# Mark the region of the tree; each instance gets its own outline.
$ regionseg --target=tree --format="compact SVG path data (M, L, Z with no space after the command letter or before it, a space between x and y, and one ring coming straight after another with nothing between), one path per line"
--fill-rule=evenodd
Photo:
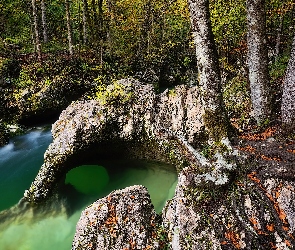
M282 121L286 131L291 131L295 129L295 36L294 36L291 53L291 57L290 57L284 81L282 100L281 111L282 117Z
M270 117L271 112L270 101L269 81L268 68L268 56L266 42L265 0L246 0L247 14L247 22L248 30L247 35L248 57L249 81L250 81L251 95L252 104L254 112L254 116L256 120L259 125L264 124Z
M32 0L32 5L33 19L34 27L35 39L35 43L37 54L38 54L38 58L41 59L41 45L40 41L39 32L38 20L37 13L36 0Z
M89 19L88 4L87 0L83 0L83 44L85 45L87 44L88 36L88 31L87 24L89 21Z
M72 31L71 22L70 11L69 0L65 0L66 16L67 29L68 37L69 51L70 55L73 55L73 46Z
M209 10L209 0L189 0L189 5L192 30L196 48L196 52L199 75L199 83L203 101L204 113L204 117L203 117L206 129L208 131L210 139L215 142L219 142L223 139L228 137L228 120L223 103L221 91L221 80L217 52L216 50L211 26Z
M41 0L41 9L42 23L43 33L43 37L44 43L47 43L48 41L47 26L46 13L46 9L45 0Z

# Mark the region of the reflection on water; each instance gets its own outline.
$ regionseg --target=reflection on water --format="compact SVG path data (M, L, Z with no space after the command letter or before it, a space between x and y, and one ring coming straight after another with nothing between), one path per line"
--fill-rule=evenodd
M50 207L47 207L47 212L39 214L31 210L27 210L20 215L5 220L1 220L1 213L0 216L0 250L35 250L40 249L45 250L49 249L60 250L70 249L75 231L75 227L82 210L97 199L105 196L115 189L120 189L137 184L143 185L148 188L153 203L157 212L160 212L166 200L173 196L177 180L177 176L175 171L171 166L154 162L136 161L110 161L106 162L98 162L100 166L96 165L78 167L70 171L65 178L65 184L61 192L66 198L66 204L55 201L51 202ZM49 131L35 130L25 135L14 138L10 143L0 149L0 210L6 209L17 203L22 196L25 189L29 187L43 162L43 155L51 140L51 135ZM69 211L68 206L72 209Z

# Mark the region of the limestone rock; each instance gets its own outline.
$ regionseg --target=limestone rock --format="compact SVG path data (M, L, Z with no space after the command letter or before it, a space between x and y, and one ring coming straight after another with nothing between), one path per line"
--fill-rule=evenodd
M84 154L90 154L91 150L95 150L96 157L103 157L109 154L116 155L120 154L127 158L135 158L148 159L169 162L181 168L187 161L184 150L180 149L177 140L170 140L175 134L180 135L188 141L193 142L194 136L202 128L202 109L198 97L198 91L197 87L178 86L172 94L167 91L156 96L152 85L144 85L133 79L123 79L117 83L120 87L121 95L107 96L97 100L74 101L67 109L62 112L58 121L54 124L52 129L53 141L45 152L44 163L29 190L26 191L24 196L28 201L37 202L48 197L58 182L70 169L76 167L78 163L85 158L80 156ZM115 88L111 84L108 88ZM109 90L110 95L113 91Z
M95 202L84 210L82 213L76 228L76 232L72 246L72 250L92 249L103 250L134 249L159 249L159 244L156 238L156 214L152 204L147 190L142 186L132 186L122 190L114 191L106 197Z
M247 176L224 188L213 185L210 187L206 184L199 182L197 176L199 175L195 169L187 168L182 171L179 176L179 180L174 198L166 206L163 210L163 224L170 236L169 240L171 245L171 249L259 249L293 249L294 244L295 208L295 182L288 178L289 169L272 170L265 168L257 172L251 172Z

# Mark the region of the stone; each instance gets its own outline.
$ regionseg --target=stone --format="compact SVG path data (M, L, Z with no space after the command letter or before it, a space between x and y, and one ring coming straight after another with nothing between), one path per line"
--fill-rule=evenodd
M136 185L120 190L115 191L111 193L106 197L95 202L85 209L82 213L80 219L77 224L74 239L72 246L72 250L92 249L103 250L132 249L160 249L159 241L157 238L157 223L156 218L157 216L150 199L147 189L142 186Z
M294 160L293 149L278 144L270 139L255 144L262 151L254 157L251 152L247 155L231 146L228 140L223 142L227 149L222 154L217 152L208 158L204 157L196 148L198 136L203 126L202 119L203 111L199 101L198 87L179 86L172 90L156 95L152 85L144 85L133 79L125 79L118 82L120 94L106 97L102 92L101 99L76 101L63 111L59 119L53 126L52 133L54 138L52 143L46 151L44 163L30 188L24 195L24 200L34 204L49 199L60 180L72 168L83 162L84 157L94 153L98 158L116 154L129 158L149 159L173 163L179 172L178 181L174 197L166 203L161 218L157 217L146 189L141 186L135 186L113 192L108 196L95 202L83 211L77 227L72 249L170 249L177 250L200 249L293 249L295 242L295 201ZM269 144L288 153L287 163L282 164L279 157L265 157ZM114 89L111 85L106 91Z
M153 86L149 84L143 84L133 79L124 79L117 82L117 87L122 92L116 96L109 96L112 91L106 97L101 93L101 99L76 101L61 113L58 121L52 127L53 142L49 146L44 155L44 163L29 190L25 192L24 198L29 201L37 203L50 195L58 182L70 169L84 163L79 161L83 160L82 154L90 154L94 146L97 157L104 157L109 154L116 155L124 151L124 157L131 158L156 160L171 163L180 169L191 160L185 155L186 147L180 146L180 142L174 135L180 136L189 142L193 142L194 136L202 127L202 110L199 100L197 87L178 86L172 94L167 91L156 96Z
M199 174L194 168L187 168L183 169L179 176L175 195L171 201L167 203L163 211L163 225L169 235L170 249L273 249L293 249L294 244L295 182L289 180L288 174L282 174L282 170L279 171L275 170L270 171L264 167L259 171L251 172L246 177L241 178L241 173L236 173L241 179L233 183L225 188L214 184L210 187L207 182L200 182L198 178ZM286 167L284 173L291 172Z

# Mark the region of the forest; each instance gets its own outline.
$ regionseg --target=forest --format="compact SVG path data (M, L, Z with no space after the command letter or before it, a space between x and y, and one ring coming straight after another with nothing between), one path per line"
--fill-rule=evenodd
M67 1L49 0L15 1L3 0L0 7L0 60L2 107L1 106L2 123L17 122L22 115L17 118L15 114L23 114L24 106L30 110L28 117L39 112L40 104L36 94L42 87L51 85L62 90L68 81L68 89L80 87L76 92L95 92L98 85L110 83L115 80L127 77L133 77L147 83L152 83L160 91L183 83L193 85L198 84L198 72L188 4L185 0L156 1L100 0ZM211 24L218 55L224 101L231 120L238 129L243 130L256 123L253 115L250 94L249 70L247 66L247 17L246 0L226 1L214 0L209 2ZM272 115L267 122L279 120L283 81L290 54L294 31L294 2L290 0L267 0L263 5L262 22L265 22L265 35L266 43L268 86L270 91ZM69 102L68 100L61 104L47 103L49 110L63 109ZM11 103L18 103L20 98L25 105L17 105ZM24 97L23 93L24 89L29 89Z
M0 4L0 133L0 159L4 190L8 177L15 175L28 180L15 201L0 212L0 235L10 227L11 221L18 217L37 222L44 216L56 215L55 210L62 211L68 223L76 210L74 204L82 194L67 178L74 169L74 180L84 177L82 186L102 184L99 190L118 177L118 183L129 179L129 174L123 174L129 166L141 171L144 177L151 171L150 181L158 195L168 193L158 204L156 212L149 188L135 176L136 182L108 189L81 213L80 221L71 225L71 236L65 235L68 249L71 242L73 249L292 249L295 244L295 184L294 180L295 142L295 0L157 0L2 0ZM22 160L21 155L34 158L23 152L38 144L38 137L46 150L42 159L36 163L36 170L29 179L20 170L23 162L27 164L25 171L32 167L31 159ZM84 166L99 170L99 175L86 177L79 173ZM7 156L11 156L12 168L5 161ZM19 243L13 237L8 246ZM10 181L13 188L19 181ZM161 175L156 171L169 170Z

